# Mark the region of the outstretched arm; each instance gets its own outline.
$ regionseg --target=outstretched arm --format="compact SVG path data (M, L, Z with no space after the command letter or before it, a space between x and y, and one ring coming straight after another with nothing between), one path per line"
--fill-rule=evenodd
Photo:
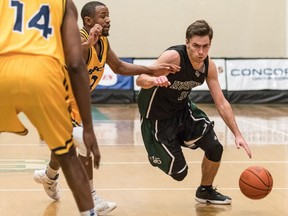
M210 60L209 65L209 67L208 76L206 80L212 97L218 110L219 114L229 128L231 130L235 137L235 143L237 148L243 147L250 158L252 157L252 154L250 149L244 138L241 133L236 122L234 114L230 104L226 99L223 94L219 84L216 65L215 64L212 60Z
M147 74L155 76L167 75L170 73L174 73L179 71L180 67L174 64L164 62L156 64L154 64L150 66L146 66L131 64L123 61L119 59L119 58L109 46L107 57L107 64L109 65L113 72L123 75L134 75Z

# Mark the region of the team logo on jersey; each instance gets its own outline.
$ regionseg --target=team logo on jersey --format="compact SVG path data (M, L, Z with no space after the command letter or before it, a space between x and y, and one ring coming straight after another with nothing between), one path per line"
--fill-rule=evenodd
M151 163L155 166L162 164L162 162L160 158L154 156L150 156L149 159Z
M95 66L93 68L88 70L88 72L91 76L92 73L96 71L96 72L100 72L104 67L104 66L101 67Z

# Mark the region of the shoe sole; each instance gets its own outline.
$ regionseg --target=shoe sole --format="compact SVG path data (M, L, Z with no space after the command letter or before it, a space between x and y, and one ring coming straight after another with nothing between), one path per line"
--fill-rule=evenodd
M213 200L202 199L195 197L195 200L198 202L203 203L207 203L219 205L230 205L232 202L232 200L227 199L223 201Z
M103 216L110 212L114 210L117 206L114 206L116 207L106 209L105 211L97 212L97 215L99 216Z

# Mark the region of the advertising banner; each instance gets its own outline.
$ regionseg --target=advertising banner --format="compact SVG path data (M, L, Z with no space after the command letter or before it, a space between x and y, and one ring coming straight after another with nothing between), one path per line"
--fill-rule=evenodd
M152 65L155 61L157 59L134 59L133 64L139 65L148 66ZM138 76L134 76L134 90L136 91L140 91L140 87L136 85L136 80Z
M288 63L287 59L248 59L232 60L226 59L227 79L227 91L236 91L259 90L288 90Z

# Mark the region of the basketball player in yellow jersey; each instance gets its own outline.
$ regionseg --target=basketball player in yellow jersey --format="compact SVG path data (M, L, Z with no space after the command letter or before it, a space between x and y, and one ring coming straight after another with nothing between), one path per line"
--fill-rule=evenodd
M138 75L144 73L158 75L178 72L179 67L174 65L164 63L156 66L145 67L143 66L131 64L121 61L115 54L109 45L108 37L109 35L110 26L109 9L102 3L95 0L84 5L81 11L81 15L83 22L83 27L80 31L83 55L88 71L90 79L90 91L95 89L102 77L106 62L114 72L124 75ZM87 162L87 151L82 139L82 135L81 119L78 113L77 108L72 101L72 119L74 125L73 134L74 139L77 140L78 146L79 159L85 164L86 171L87 171L96 211L100 215L104 215L116 208L116 203L105 201L96 194L93 184L93 171L92 158L91 156ZM45 191L51 198L56 200L60 199L60 191L58 185L58 171L60 167L52 157L46 170L35 170L34 174L34 178L36 182L43 184ZM53 181L53 188L46 185L47 178L51 185L51 178Z
M83 139L88 153L92 152L94 157L94 164L97 169L100 161L100 154L93 129L90 105L89 86L86 65L81 56L80 36L77 24L77 10L72 0L5 0L0 2L0 27L1 31L0 48L0 132L13 132L24 136L28 131L18 117L18 113L23 112L37 129L51 150L51 155L61 166L69 186L72 191L81 216L95 215L94 205L90 191L88 179L84 169L77 157L72 136L72 127L69 109L67 87L71 87L68 81L70 76L71 83L81 116L83 127ZM69 78L64 70L64 64L67 66Z

